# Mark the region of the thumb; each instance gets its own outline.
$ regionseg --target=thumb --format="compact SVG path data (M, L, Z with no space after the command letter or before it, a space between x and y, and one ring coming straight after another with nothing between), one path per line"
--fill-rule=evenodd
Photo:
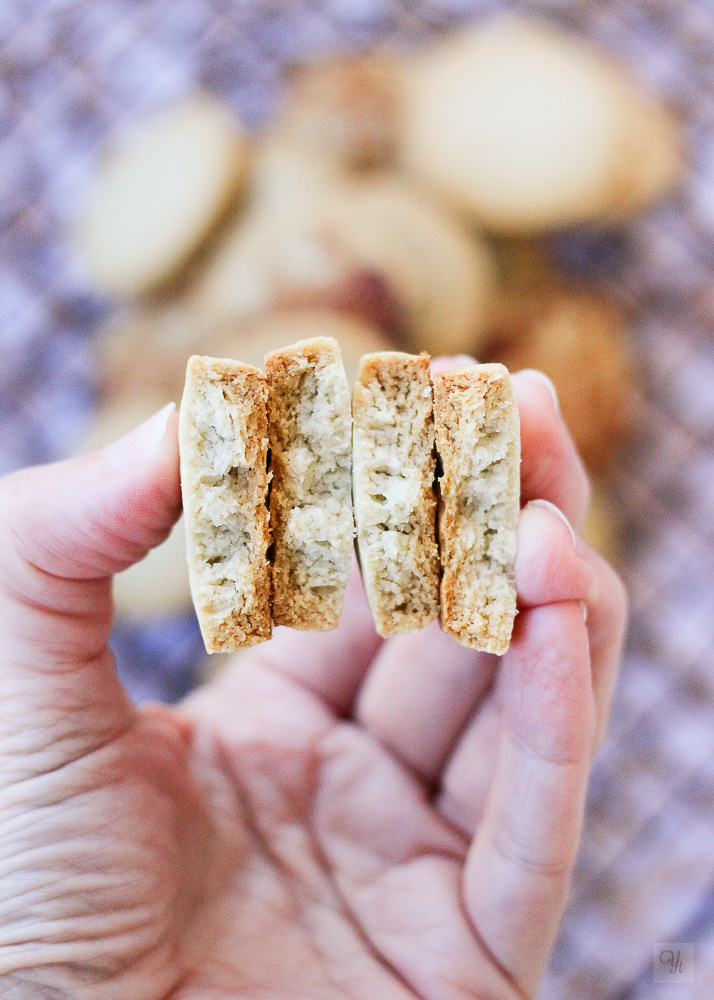
M107 642L112 626L111 576L143 557L165 538L181 511L178 465L177 422L174 404L170 404L123 438L101 450L68 461L22 470L0 480L0 543L4 555L0 563L0 697L5 705L19 697L22 710L44 720L42 712L82 707L82 720L75 719L76 726L88 725L88 715L99 713L95 721L113 726L127 718L132 709L115 676ZM15 723L20 728L24 721L18 716Z

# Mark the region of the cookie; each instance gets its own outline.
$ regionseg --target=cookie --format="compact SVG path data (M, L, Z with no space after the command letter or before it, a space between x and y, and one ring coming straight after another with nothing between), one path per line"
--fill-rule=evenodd
M353 415L354 495L358 550L364 585L378 634L386 636L420 629L437 617L439 606L439 557L436 540L434 425L428 355L416 356L395 352L385 352L364 356L353 394Z
M334 242L371 270L382 276L393 293L400 309L402 336L412 350L444 355L477 350L480 336L490 322L495 286L495 269L489 247L475 235L467 231L456 217L436 201L428 199L397 176L384 175L356 180L337 191L328 207L329 232Z
M212 338L216 331L215 326L182 303L175 303L164 307L135 308L105 323L97 332L94 347L95 366L101 393L110 400L126 396L140 396L144 387L148 388L151 398L159 391L168 400L181 398L188 359L192 354L210 354L222 356L214 347Z
M272 126L273 131L294 147L303 150L313 158L334 163L344 170L374 169L392 162L395 155L401 115L401 69L399 59L383 53L357 57L340 57L322 60L295 68L290 76L285 101Z
M127 296L143 293L162 283L186 262L239 191L248 171L248 144L239 125L218 101L204 94L187 99L150 118L135 130L115 142L108 151L94 181L90 202L78 233L79 246L92 286L110 295Z
M615 567L622 565L625 536L621 512L607 484L596 478L592 483L590 504L585 521L580 530L581 538Z
M189 292L192 307L218 324L230 322L246 323L266 315L276 308L329 308L341 294L357 270L352 258L342 253L327 237L321 213L308 204L298 210L267 214L256 209L242 218L226 233Z
M192 594L207 652L230 652L271 638L270 577L267 555L270 539L267 504L268 486L267 387L263 373L253 367L230 360L193 356L187 365L186 386L180 412L179 439L181 462L181 480L186 528L187 553Z
M257 144L254 155L254 170L250 193L250 212L262 218L270 216L282 217L287 213L308 209L319 213L321 204L335 186L342 182L343 178L340 164L327 157L316 156L313 150L297 145L278 131L262 136Z
M439 540L442 570L441 591L441 627L465 645L491 653L502 654L508 649L516 611L516 591L513 572L520 493L520 436L518 412L507 369L501 364L486 364L455 372L436 372L433 378L436 445L442 468L440 487Z
M275 351L264 357L268 392L268 422L271 458L270 512L273 538L273 622L304 630L321 631L334 629L339 622L352 554L354 531L351 489L351 415L349 391L337 340L323 337L303 341Z
M518 332L501 345L497 356L512 370L535 368L544 371L555 384L563 416L590 471L597 472L606 468L626 440L632 423L633 378L625 312L617 303L602 294L565 286L562 282L555 286L524 321Z
M404 87L404 164L437 191L468 209L480 223L497 233L530 233L611 218L614 212L632 211L660 195L669 183L670 171L664 147L670 141L658 135L658 123L635 122L642 109L636 84L606 57L573 36L528 18L500 17L451 36L415 60Z
M675 115L648 95L632 85L628 88L625 81L621 81L621 99L626 119L625 140L616 189L617 195L608 216L613 221L617 222L645 209L674 189L683 176L685 167L681 124Z

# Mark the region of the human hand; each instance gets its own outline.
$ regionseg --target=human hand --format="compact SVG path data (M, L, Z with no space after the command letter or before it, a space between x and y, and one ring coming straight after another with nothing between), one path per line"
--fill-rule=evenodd
M278 628L272 641L235 657L219 677L176 708L133 706L116 679L107 643L112 621L111 575L140 558L166 535L180 510L175 415L163 411L129 440L72 461L19 472L0 482L0 541L0 997L113 1000L201 1000L243 997L502 999L534 997L557 931L580 835L587 778L608 712L624 628L625 597L617 576L546 504L528 504L521 513L516 573L520 608L510 650L500 661L464 648L436 628L384 641L374 633L357 574L353 576L339 630L313 635ZM543 499L557 505L577 527L586 512L588 488L582 466L543 381L521 373L513 381L522 417L522 501Z

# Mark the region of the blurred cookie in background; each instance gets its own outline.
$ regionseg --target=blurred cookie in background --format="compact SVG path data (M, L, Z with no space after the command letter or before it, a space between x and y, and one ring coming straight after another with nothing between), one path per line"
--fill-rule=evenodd
M683 177L685 167L683 133L679 119L671 109L667 109L630 76L624 67L609 67L608 83L616 90L616 98L622 105L624 138L615 188L616 196L604 222L619 222L647 209L674 190Z
M381 168L393 163L401 130L403 61L395 55L377 52L357 57L338 57L294 67L289 77L286 97L271 126L271 131L281 136L286 143L309 154L316 160L331 161L346 170L361 170Z
M115 318L111 318L98 330L94 346L95 362L100 396L105 399L148 392L153 396L160 394L167 401L173 400L177 402L183 387L187 358L193 353L202 353L201 345L206 343L211 325L200 315L178 302L163 306L135 306Z
M620 307L602 294L567 287L561 284L552 287L547 296L539 298L531 315L522 314L520 328L510 327L494 349L494 356L512 370L534 368L542 370L552 379L558 393L562 414L591 473L605 468L624 443L631 426L632 370L628 339L626 315Z
M219 324L184 304L174 304L167 307L136 309L119 320L107 324L99 333L96 348L96 364L100 379L99 387L103 404L84 443L85 448L96 447L112 439L109 432L123 423L130 429L132 416L140 423L143 413L156 402L156 408L172 400L178 404L183 390L187 362L192 353L231 358L262 367L264 354L298 340L330 335L339 341L348 378L355 376L361 354L391 349L394 344L377 326L349 313L326 310L299 309L276 311L246 323L228 322Z
M239 347L242 353L233 355L241 360L262 368L264 354L301 340L323 337L332 337L338 341L345 370L350 387L354 384L363 354L392 350L394 346L382 331L362 320L342 313L310 310L295 310L274 313L255 323L251 328L241 331Z
M163 543L154 549L140 562L114 577L113 593L118 616L136 622L147 621L157 617L189 612L192 607L186 559L186 546L183 516L173 527L169 536Z
M343 165L327 157L316 156L312 151L293 144L281 134L268 132L257 140L254 155L254 169L248 202L250 216L265 218L272 215L282 219L286 213L312 211L319 213L323 200L344 178ZM240 216L235 216L228 228L235 233L241 224Z
M582 40L537 20L503 15L454 34L415 56L404 87L403 163L441 195L447 195L484 226L499 233L533 233L576 224L609 221L645 207L671 188L678 178L681 159L678 127L671 115L646 96L625 71Z
M581 535L586 542L615 567L620 566L623 560L624 529L619 510L606 484L595 477L592 482L591 502L585 522L580 531Z
M255 138L247 217L234 216L227 237L215 244L219 257L231 254L243 226L250 230L278 224L285 226L319 222L322 205L335 189L353 174L383 166L393 159L397 135L392 80L396 72L385 59L366 56L359 58L340 58L294 67L289 75L283 103L268 124ZM270 216L278 217L269 224Z
M80 254L94 289L113 296L134 296L149 291L167 280L186 263L244 187L249 172L250 150L242 128L220 101L206 94L196 94L150 117L130 131L116 137L100 163L76 237Z
M147 621L158 616L172 615L190 610L192 606L186 558L183 519L180 519L162 544L151 550L144 559L114 577L114 598L118 616L126 620L137 622ZM131 386L115 398L101 405L86 433L75 449L77 454L99 448L123 436L155 413L172 398L155 391L152 395L142 385Z
M327 206L328 230L335 244L382 277L397 300L401 317L400 332L409 351L444 355L477 350L482 336L492 322L496 283L496 270L490 249L484 241L466 228L454 214L412 187L397 175L378 174L358 179L337 189Z
M275 308L292 307L331 307L348 296L351 281L360 282L365 268L330 239L322 214L311 207L299 211L265 214L257 209L244 219L238 219L232 230L226 233L189 290L189 299L193 308L219 325L228 322L247 322L270 313Z
M497 278L497 288L492 309L493 321L486 340L487 345L493 340L497 349L501 349L511 338L520 337L523 331L529 329L537 318L546 315L554 291L563 285L563 277L558 270L545 237L493 237L489 242L495 263Z
M298 308L324 308L365 317L412 350L446 354L473 350L492 321L497 276L489 246L442 206L418 192L397 176L374 174L325 188L319 200L280 212L265 212L261 201L226 234L188 292L194 308L219 323L230 321L246 322L277 309Z

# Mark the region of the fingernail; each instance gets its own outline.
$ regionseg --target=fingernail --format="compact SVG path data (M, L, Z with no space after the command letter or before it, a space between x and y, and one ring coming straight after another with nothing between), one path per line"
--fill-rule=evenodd
M587 623L588 614L588 610L585 601L581 600L580 599L579 603L581 610L583 621L585 623Z
M517 374L523 375L546 386L551 396L555 410L560 414L560 406L556 388L551 379L542 371L535 369L523 369Z
M458 354L453 357L453 361L457 364L459 368L466 368L476 366L478 363L474 357L466 354Z
M571 536L575 550L580 552L581 548L579 538L576 534L571 524L563 512L556 505L544 499L537 499L529 502L527 506L541 508L549 511L558 517L567 527Z
M122 471L137 467L152 457L158 450L164 437L169 417L175 409L175 403L171 402L143 423L118 440L105 447L104 452L108 463L115 471Z

